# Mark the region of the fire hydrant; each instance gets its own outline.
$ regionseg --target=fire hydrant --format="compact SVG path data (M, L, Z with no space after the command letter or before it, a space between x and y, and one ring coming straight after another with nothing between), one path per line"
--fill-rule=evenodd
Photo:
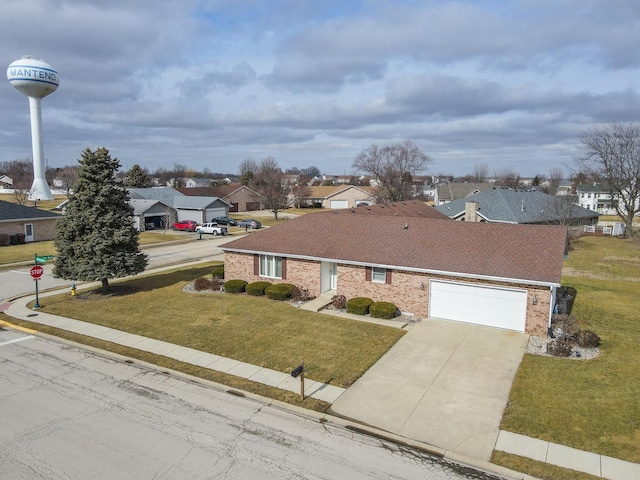
M71 296L76 296L76 288L75 283L72 283L71 286Z

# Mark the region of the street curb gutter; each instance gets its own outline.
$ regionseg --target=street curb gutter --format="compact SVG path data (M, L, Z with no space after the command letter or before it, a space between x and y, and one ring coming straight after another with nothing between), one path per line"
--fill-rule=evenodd
M256 394L231 387L150 363L86 345L52 335L18 326L0 319L0 325L6 327L22 331L56 342L65 344L80 349L88 351L99 356L141 368L152 372L171 376L199 386L247 399L261 405L278 409L311 421L325 423L357 433L395 444L415 449L432 456L439 458L486 473L499 476L509 480L538 480L537 478L487 462L446 450L421 442L404 437L349 419L310 410Z

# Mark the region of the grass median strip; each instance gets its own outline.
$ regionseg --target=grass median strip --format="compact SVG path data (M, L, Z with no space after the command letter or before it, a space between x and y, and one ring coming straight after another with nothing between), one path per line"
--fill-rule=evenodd
M189 375L225 385L231 388L249 392L269 398L323 413L327 411L331 404L307 396L303 402L298 394L251 381L247 379L181 362L177 360L109 342L47 326L14 318L9 316L5 316L6 320L13 325L34 330L77 343L142 361Z

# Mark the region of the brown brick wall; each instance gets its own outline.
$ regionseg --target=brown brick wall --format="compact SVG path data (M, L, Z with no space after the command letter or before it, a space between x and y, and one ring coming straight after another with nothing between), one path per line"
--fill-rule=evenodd
M429 280L433 279L482 285L490 285L508 288L520 288L528 291L526 322L526 333L543 337L547 335L548 318L551 299L551 289L521 284L514 284L495 282L491 283L479 280L444 276L437 276L396 270L392 272L391 284L387 284L365 281L365 267L342 264L338 264L337 273L337 293L349 299L355 297L368 297L375 301L389 301L394 303L401 311L425 318L429 315ZM291 259L290 257L287 261L287 277L284 281L309 290L312 295L319 295L321 287L320 283L321 271L319 262ZM253 255L233 253L225 253L225 278L230 279L244 279L247 283L265 279L253 274ZM267 279L276 284L280 280ZM537 303L533 305L534 295Z
M58 219L56 218L50 218L50 219L26 221L8 222L0 222L0 234L14 235L17 234L24 234L25 230L24 225L29 223L33 224L34 241L40 241L53 240L55 235L55 224Z

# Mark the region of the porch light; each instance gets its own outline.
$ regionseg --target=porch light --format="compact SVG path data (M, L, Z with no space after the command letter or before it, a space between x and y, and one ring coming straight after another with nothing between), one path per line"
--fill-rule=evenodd
M425 289L425 285L424 282L421 282L420 287L421 290L424 290Z
M532 299L532 303L533 305L537 305L538 300L536 295L534 295Z

